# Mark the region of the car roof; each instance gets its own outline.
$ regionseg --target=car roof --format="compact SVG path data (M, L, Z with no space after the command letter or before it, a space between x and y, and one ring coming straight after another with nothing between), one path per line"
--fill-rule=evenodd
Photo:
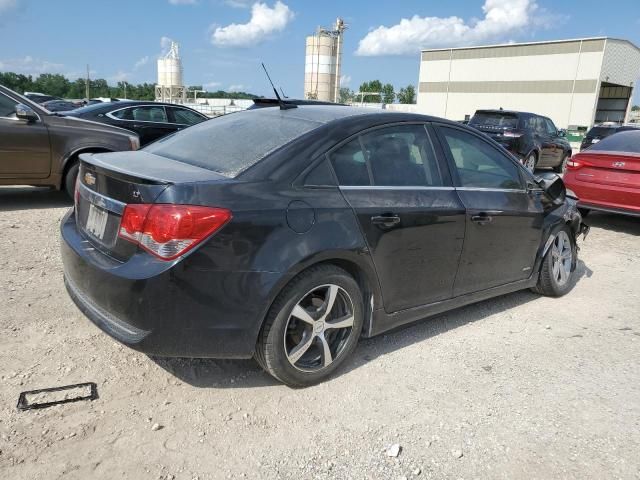
M333 105L346 106L346 104L339 103L333 102L310 99L293 99L287 98L283 100L286 104L303 105ZM279 105L280 100L273 98L253 98L254 105L267 106L275 106Z

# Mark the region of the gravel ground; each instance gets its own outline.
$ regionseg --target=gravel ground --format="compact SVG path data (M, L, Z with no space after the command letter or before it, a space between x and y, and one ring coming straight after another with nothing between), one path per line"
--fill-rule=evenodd
M499 478L640 478L640 220L595 213L588 218L593 230L581 249L577 286L561 299L544 298L524 291L456 310L391 334L361 342L352 359L331 381L299 391L277 384L251 361L153 359L118 345L83 318L64 291L59 253L58 224L68 205L62 193L22 188L0 188L0 470L0 479L156 479L281 478L304 479ZM37 410L18 412L16 404L20 391L90 381L97 382L100 399Z

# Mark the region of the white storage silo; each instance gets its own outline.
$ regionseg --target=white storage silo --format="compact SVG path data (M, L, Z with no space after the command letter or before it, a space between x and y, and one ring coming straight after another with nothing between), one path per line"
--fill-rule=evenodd
M185 99L185 90L182 77L182 65L179 53L179 45L175 42L171 42L171 46L168 53L157 60L158 80L156 87L156 100L174 103L183 103Z
M343 33L346 27L342 19L337 18L334 30L319 28L316 34L306 37L305 78L304 93L306 98L335 102L339 100L340 81L342 53Z

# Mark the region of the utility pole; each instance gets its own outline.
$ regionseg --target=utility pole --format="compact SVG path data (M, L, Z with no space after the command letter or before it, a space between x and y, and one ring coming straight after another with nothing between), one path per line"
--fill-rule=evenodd
M126 101L127 97L127 82L125 81L123 82L124 86L124 98Z
M86 68L87 72L85 90L85 94L87 101L89 100L90 96L90 75L89 64L87 64Z

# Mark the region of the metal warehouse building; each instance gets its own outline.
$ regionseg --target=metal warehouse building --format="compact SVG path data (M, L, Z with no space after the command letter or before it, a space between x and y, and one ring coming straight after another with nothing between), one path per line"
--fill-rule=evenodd
M558 127L566 128L570 125L587 127L599 122L623 122L627 120L631 106L630 100L640 72L640 48L625 40L602 37L571 40L432 50L422 51L419 81L418 108L419 112L461 121L479 109L500 108L538 113L550 117Z

